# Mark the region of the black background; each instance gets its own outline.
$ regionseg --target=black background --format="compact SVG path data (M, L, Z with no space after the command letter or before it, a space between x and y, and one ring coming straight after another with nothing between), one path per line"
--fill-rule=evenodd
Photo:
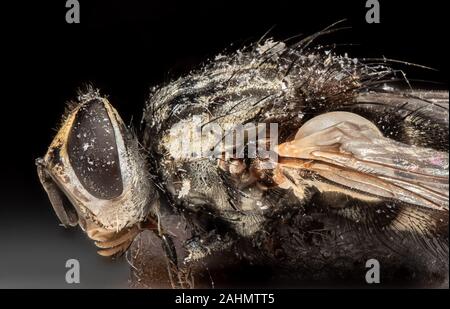
M447 12L443 1L410 2L380 0L381 24L367 24L365 20L365 0L349 1L193 1L104 1L81 0L81 24L69 24L65 22L65 1L21 1L16 4L4 1L0 5L2 65L0 120L2 139L1 145L0 210L0 287L72 287L64 282L65 262L68 258L78 258L81 263L81 287L125 287L128 276L128 266L124 260L112 261L96 256L94 245L77 229L66 230L60 227L44 192L40 187L34 166L35 158L44 154L51 141L67 100L76 98L76 89L86 83L92 83L107 95L126 121L137 123L150 86L166 82L188 72L224 49L232 50L257 40L267 31L274 26L269 36L280 40L299 34L311 34L343 18L348 19L343 25L353 27L323 39L321 43L357 44L338 48L355 57L387 57L437 68L438 72L425 71L410 67L402 67L410 79L423 79L441 82L440 87L447 88L448 77Z

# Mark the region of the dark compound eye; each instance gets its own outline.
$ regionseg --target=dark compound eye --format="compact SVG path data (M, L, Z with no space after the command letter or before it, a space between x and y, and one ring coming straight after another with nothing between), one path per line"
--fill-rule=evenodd
M93 196L102 199L111 199L120 195L123 190L123 185L115 133L109 116L103 102L99 99L94 99L81 106L74 120L68 139L67 149L70 163L75 173L83 187Z

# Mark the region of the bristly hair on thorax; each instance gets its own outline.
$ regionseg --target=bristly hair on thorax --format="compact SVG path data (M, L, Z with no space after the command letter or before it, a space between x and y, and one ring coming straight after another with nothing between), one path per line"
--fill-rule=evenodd
M173 81L166 85L152 88L149 100L145 107L142 121L146 126L147 133L153 136L161 136L174 122L192 115L205 113L210 115L208 122L212 121L223 122L269 122L273 119L284 126L280 128L280 138L283 138L284 131L306 121L310 115L333 110L341 106L354 103L356 94L379 87L386 83L405 79L402 71L390 68L385 59L367 64L360 60L346 55L337 55L332 47L312 44L319 37L341 29L335 28L338 22L293 44L263 38L250 46L241 48L232 54L220 54L201 68Z

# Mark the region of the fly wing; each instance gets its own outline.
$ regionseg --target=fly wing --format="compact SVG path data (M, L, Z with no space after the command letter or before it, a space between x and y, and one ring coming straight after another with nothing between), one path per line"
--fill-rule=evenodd
M407 144L436 149L442 151L448 152L449 114L449 96L448 91L416 90L403 91L395 89L387 91L378 91L362 92L357 95L352 103L346 105L343 110L361 114L379 126L384 135Z
M351 113L344 113L349 115L347 121L342 121L321 129L327 121L325 116L320 119L312 119L300 129L294 139L278 146L279 162L279 168L310 170L330 182L325 186L319 181L314 184L320 190L325 191L330 190L335 192L337 186L353 192L377 198L396 200L436 210L448 212L448 153L401 143L385 137L367 121L367 123L353 117ZM333 115L333 119L342 118Z
M449 120L448 116L449 104L449 95L448 91L425 90L403 91L396 90L383 92L378 91L362 92L356 97L355 102L359 104L366 104L375 108L378 106L389 106L394 107L405 112L411 112L419 110L429 118L431 118L448 125Z

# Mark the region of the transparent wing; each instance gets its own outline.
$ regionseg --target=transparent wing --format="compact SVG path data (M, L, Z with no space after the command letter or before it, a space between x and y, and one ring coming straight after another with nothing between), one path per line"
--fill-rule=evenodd
M338 113L326 114L312 119L299 130L293 140L282 144L278 146L279 162L279 169L296 169L309 170L326 179L333 185L325 185L319 181L314 184L322 191L336 190L336 186L345 188L353 192L375 197L391 199L429 208L448 212L448 153L404 144L385 137L368 121L360 120L365 119L350 113Z

